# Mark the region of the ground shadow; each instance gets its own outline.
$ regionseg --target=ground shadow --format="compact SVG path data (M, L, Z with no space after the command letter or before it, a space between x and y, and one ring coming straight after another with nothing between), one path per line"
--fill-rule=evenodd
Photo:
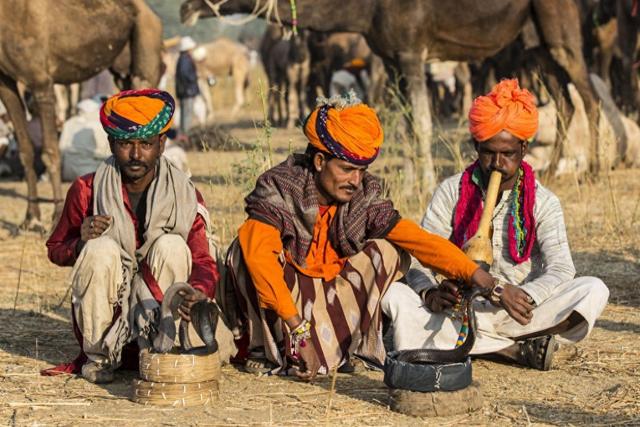
M78 355L80 348L73 334L71 320L62 320L55 316L24 310L0 309L0 322L8 327L0 329L0 349L5 352L18 357L23 357L44 362L51 367L63 363L71 362ZM130 397L131 382L137 375L137 364L133 361L124 369L119 369L116 373L114 382L110 384L99 385L113 395L121 397ZM68 319L70 315L69 308L59 307L54 311Z
M615 332L630 332L640 334L640 325L635 323L625 322L619 322L608 320L599 319L594 326L600 328L610 331Z
M621 251L615 251L604 250L594 253L576 252L572 253L573 258L576 269L576 277L587 276L594 276L600 278L606 284L610 291L609 303L633 307L640 307L640 296L637 292L638 287L640 287L640 264L629 261L629 256L625 257ZM636 248L625 248L625 252L631 252L632 258L636 259L640 259L640 250Z
M383 379L382 372L369 370L350 374L337 374L334 392L358 400L385 407L388 405L388 387L384 384ZM313 384L326 390L330 391L332 387L332 372L328 375L317 377ZM293 377L287 377L294 381L299 381ZM371 378L375 376L379 378Z
M72 360L77 354L79 348L72 331L71 323L46 314L23 310L0 309L0 322L5 325L11 325L11 327L0 328L0 349L13 355L44 361L50 364L56 364Z
M557 425L591 425L595 424L600 425L636 425L640 420L638 417L631 417L615 411L610 411L606 413L595 413L574 405L534 403L527 401L508 401L504 403L520 406L524 406L532 422L542 422Z

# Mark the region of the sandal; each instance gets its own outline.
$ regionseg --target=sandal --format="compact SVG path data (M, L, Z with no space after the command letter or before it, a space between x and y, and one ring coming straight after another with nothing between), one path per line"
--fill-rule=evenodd
M245 371L252 374L260 375L265 374L269 372L278 367L279 366L272 362L267 359L265 353L261 351L252 351L249 355L244 365Z
M547 335L539 337L527 339L521 342L520 343L520 363L526 366L543 371L547 371L551 369L554 353L560 347L553 335Z

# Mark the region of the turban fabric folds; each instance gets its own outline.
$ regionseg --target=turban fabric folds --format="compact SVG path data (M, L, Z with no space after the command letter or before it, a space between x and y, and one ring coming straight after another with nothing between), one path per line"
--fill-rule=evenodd
M356 165L368 165L376 159L383 141L383 131L375 111L362 103L352 104L341 108L337 108L330 104L325 104L315 109L306 120L303 130L311 145L322 151L329 153L335 157Z
M538 113L535 103L535 98L528 90L520 88L516 79L510 79L502 81L495 85L489 94L479 97L474 100L469 113L469 130L475 140L479 142L486 141L504 130L522 140L528 140L535 135L538 125Z
M169 93L156 89L135 90L123 91L111 97L104 102L100 110L100 120L105 131L110 136L116 139L146 139L165 132L171 127L172 119L175 108L175 101Z

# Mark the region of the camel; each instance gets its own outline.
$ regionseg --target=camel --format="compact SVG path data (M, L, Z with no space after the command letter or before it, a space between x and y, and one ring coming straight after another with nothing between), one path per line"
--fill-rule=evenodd
M311 58L308 94L308 99L311 104L315 104L315 97L320 96L328 96L330 84L333 73L343 68L345 64L354 59L360 59L365 61L366 69L369 79L365 102L375 103L381 99L386 79L384 68L377 56L372 53L363 36L357 33L328 33L311 32L309 39L309 47Z
M618 44L622 54L622 69L623 75L621 92L622 96L623 111L626 113L636 112L640 108L640 86L638 80L638 73L635 65L636 59L636 52L638 40L638 32L640 29L640 13L638 0L620 0L616 2L616 11L618 31Z
M409 190L416 188L431 192L437 183L431 151L432 123L424 71L424 60L452 60L467 61L480 60L495 54L515 39L520 32L527 18L533 17L543 41L542 60L550 67L547 85L558 102L560 113L569 118L572 109L566 83L573 82L584 101L592 132L590 166L600 172L598 157L598 141L594 123L597 123L598 111L581 49L580 21L574 0L489 0L480 2L473 0L440 1L436 0L410 0L399 2L388 0L296 0L297 26L317 31L349 31L363 34L373 52L381 56L393 82L399 80L411 107L407 129L414 130L416 143L415 153L406 152L405 177L418 177L418 182L406 181ZM182 22L194 23L198 18L258 11L263 16L269 11L271 20L276 17L289 26L292 22L292 10L289 2L268 1L268 7L256 7L259 0L184 0L181 6ZM556 143L556 152L560 151L565 130L559 126L559 137Z
M250 69L250 64L249 49L242 44L227 38L221 37L211 42L201 45L194 51L193 56L195 60L199 78L206 80L212 78L218 79L229 76L232 78L234 87L235 101L231 111L232 116L236 115L245 102L245 92L249 82L248 78ZM208 120L212 120L213 106L211 96L207 96L203 93L208 109ZM202 84L201 86L208 89L208 85Z
M46 0L33 0L26 2L0 2L0 100L5 104L14 125L28 188L28 205L23 227L43 230L37 192L37 178L33 167L34 151L27 135L25 113L16 84L19 80L32 92L40 112L44 138L43 160L47 168L53 189L54 213L54 224L61 213L64 201L62 193L60 159L55 122L54 83L69 84L84 81L113 64L126 45L130 43L130 56L131 84L135 87L153 86L158 82L160 75L161 22L143 0L66 0L62 2L50 2Z
M295 126L297 120L305 118L307 108L306 95L306 90L310 66L310 55L308 45L308 31L300 30L297 35L292 35L288 38L283 38L284 34L280 27L271 24L267 29L260 45L260 52L266 74L269 81L268 106L270 121L276 126L286 126L289 130Z

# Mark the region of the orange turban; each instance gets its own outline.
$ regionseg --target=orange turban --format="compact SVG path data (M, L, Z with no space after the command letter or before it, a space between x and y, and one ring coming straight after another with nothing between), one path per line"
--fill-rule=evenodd
M502 81L495 85L488 95L478 97L474 100L469 113L469 130L476 141L481 142L486 141L504 130L523 140L527 140L535 135L538 125L538 113L535 103L535 98L528 90L520 88L516 79Z
M325 104L315 109L307 119L304 128L304 132L308 139L310 144L320 150L331 154L336 157L357 165L367 165L373 162L377 156L383 141L383 131L378 118L374 110L362 103L335 109L332 105Z
M145 139L166 132L171 126L175 105L175 101L169 93L156 89L143 89L137 90L123 91L111 97L104 102L100 111L101 124L106 132L115 139Z

